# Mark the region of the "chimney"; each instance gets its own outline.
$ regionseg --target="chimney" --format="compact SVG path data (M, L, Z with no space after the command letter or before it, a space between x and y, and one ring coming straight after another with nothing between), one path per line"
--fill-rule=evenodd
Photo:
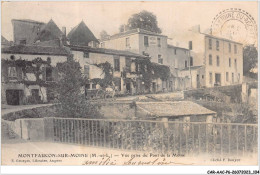
M66 37L66 27L62 27L62 32Z
M200 33L200 25L194 25L196 26L192 26L190 30L194 32Z

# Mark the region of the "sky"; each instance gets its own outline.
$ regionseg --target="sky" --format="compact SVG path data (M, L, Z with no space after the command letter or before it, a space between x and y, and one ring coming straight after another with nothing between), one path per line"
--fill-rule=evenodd
M101 31L104 30L110 35L118 33L120 24L126 24L129 17L133 14L145 10L152 12L157 16L158 24L162 30L162 34L166 35L170 38L169 43L173 45L177 43L181 35L191 27L200 24L201 31L209 29L214 18L220 11L230 8L239 8L247 11L258 23L257 6L257 2L244 2L240 1L236 2L232 1L228 2L212 2L194 1L188 2L186 1L182 2L174 1L170 2L164 1L146 1L138 2L140 1L124 2L120 1L108 2L101 1L97 2L85 1L87 2L70 2L66 1L54 2L32 2L29 1L25 2L2 2L2 36L9 40L13 40L13 30L11 20L14 19L29 19L47 23L51 18L61 29L63 26L67 28L67 33L75 26L83 20L98 39Z

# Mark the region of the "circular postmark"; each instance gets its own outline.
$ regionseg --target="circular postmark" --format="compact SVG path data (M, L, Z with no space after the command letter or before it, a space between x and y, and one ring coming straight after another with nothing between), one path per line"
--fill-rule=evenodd
M213 35L229 39L234 41L239 42L245 45L253 44L256 45L257 43L257 26L255 21L253 17L247 12L241 9L234 8L230 8L222 11L218 14L215 17L212 22L211 29L212 35Z

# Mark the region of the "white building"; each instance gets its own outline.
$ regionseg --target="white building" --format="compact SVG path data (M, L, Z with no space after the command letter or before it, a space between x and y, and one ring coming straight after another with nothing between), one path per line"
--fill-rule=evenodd
M57 76L57 70L52 68L58 64L56 63L64 62L67 60L68 52L64 47L48 47L38 46L20 45L16 45L10 47L2 48L2 52L1 56L2 66L1 74L2 76L1 100L3 104L18 105L26 104L35 102L36 103L49 101L50 96L49 95L47 86L39 86L36 81L36 77L33 72L29 73L30 72L24 73L24 67L17 62L25 61L29 62L39 57L40 59L51 64L44 64L39 68L42 72L39 78L47 85L52 83L56 80Z
M199 25L195 30L193 27L193 30L188 32L186 36L186 42L190 51L190 60L187 67L182 70L180 76L190 76L191 80L192 88L210 87L219 86L223 86L242 83L243 73L243 44L230 40L203 33L200 32Z

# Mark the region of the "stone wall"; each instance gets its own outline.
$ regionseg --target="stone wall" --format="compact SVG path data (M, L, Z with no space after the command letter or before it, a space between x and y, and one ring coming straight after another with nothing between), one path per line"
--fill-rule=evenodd
M4 132L1 136L5 139L20 138L25 140L38 141L52 141L53 139L53 119L51 118L32 118L28 119L18 119L14 121L10 121L2 120L2 127L5 128L1 131Z

